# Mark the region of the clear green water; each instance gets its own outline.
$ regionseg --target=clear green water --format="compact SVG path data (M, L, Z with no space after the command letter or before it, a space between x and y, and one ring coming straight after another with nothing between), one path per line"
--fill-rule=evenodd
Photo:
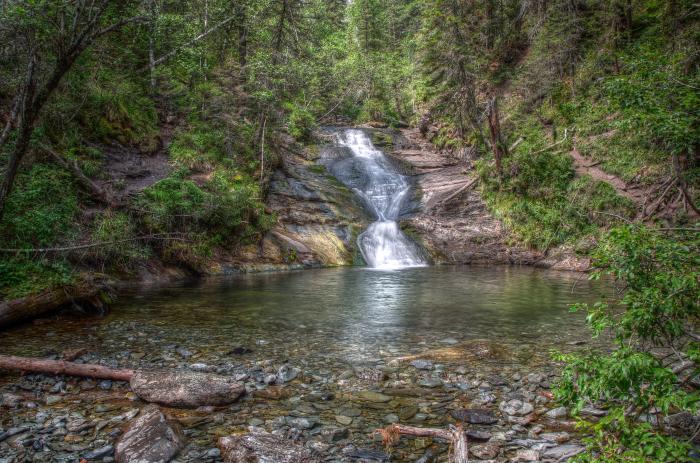
M125 349L146 352L145 360L156 360L173 345L184 346L212 359L234 346L245 346L254 350L255 358L286 359L325 364L371 362L474 339L483 339L548 355L549 349L591 339L582 315L568 312L569 304L596 300L608 287L600 282L590 282L581 274L502 266L498 267L437 267L406 269L398 271L376 271L363 268L346 268L245 275L196 283L126 290L105 318L70 319L55 323L22 326L4 333L0 340L0 352L37 355L82 346L109 357ZM521 357L531 358L526 351Z

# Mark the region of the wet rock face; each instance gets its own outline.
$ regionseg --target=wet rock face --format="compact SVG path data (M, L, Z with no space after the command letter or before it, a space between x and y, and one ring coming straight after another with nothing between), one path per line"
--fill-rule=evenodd
M219 406L230 404L237 400L245 391L245 387L232 377L188 371L163 372L159 371L136 371L130 382L131 390L145 401L176 407L192 408L206 405Z
M230 463L313 463L322 461L312 451L292 441L279 436L262 432L258 432L240 436L221 437L218 442L224 462Z
M317 158L316 147L311 146L299 153L283 152L281 168L275 171L271 179L267 205L278 216L278 222L259 245L244 246L236 256L237 266L252 270L268 270L282 266L305 267L352 265L358 254L356 238L369 222L369 218L355 194L338 181ZM321 157L333 156L332 147L326 147Z
M172 460L185 445L185 440L179 425L166 419L158 407L154 405L149 405L142 410L139 416L132 421L126 431L118 441L115 447L115 462L120 463L166 463Z

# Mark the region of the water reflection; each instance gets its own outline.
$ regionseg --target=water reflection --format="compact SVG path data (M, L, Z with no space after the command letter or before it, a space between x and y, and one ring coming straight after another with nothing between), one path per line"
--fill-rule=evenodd
M107 351L127 340L132 349L150 349L156 344L175 344L203 348L214 346L219 350L234 345L258 345L263 354L272 357L356 361L375 359L388 351L399 354L413 352L419 347L477 339L489 339L505 344L536 344L544 349L590 338L582 314L570 314L567 309L571 303L596 300L608 289L605 284L589 281L577 274L512 267L432 267L379 272L360 268L329 269L239 276L196 284L181 284L158 288L136 289L124 295L105 319L76 320L54 324L22 326L6 332L0 341L0 351L10 353L38 353L52 349L59 351L66 346L75 347L76 339L99 351ZM124 332L124 325L134 328Z

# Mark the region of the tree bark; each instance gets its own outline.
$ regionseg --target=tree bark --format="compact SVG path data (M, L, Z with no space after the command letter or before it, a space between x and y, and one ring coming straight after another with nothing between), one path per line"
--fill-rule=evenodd
M47 290L41 293L17 299L0 302L0 328L19 322L35 318L44 315L53 311L60 307L70 303L81 301L88 301L91 305L100 307L102 303L100 299L100 295L105 289L99 285L87 284L83 285Z
M55 375L66 375L99 379L105 379L119 381L130 381L134 374L134 370L128 369L114 369L100 365L90 364L81 364L70 362L63 360L54 360L38 359L14 356L0 356L0 369L18 370L26 372L45 373Z
M497 97L492 97L489 105L488 120L489 128L491 137L491 141L497 172L500 179L503 173L502 170L502 159L504 155L502 145L499 115L497 101Z
M401 435L420 437L428 437L441 439L452 443L452 460L456 463L469 463L467 437L462 427L450 425L449 429L422 428L398 424L394 424L384 428L377 430L382 436L385 445L392 445L399 441Z

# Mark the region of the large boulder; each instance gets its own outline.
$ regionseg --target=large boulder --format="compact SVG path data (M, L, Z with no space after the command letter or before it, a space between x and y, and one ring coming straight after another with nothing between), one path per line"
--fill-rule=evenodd
M115 447L115 459L117 463L166 463L172 460L184 446L185 438L179 425L167 419L156 405L148 405L141 411L140 415L131 422L126 431L119 439Z
M245 391L244 385L230 377L220 375L189 371L178 371L174 372L160 371L136 371L130 382L131 389L142 399L149 402L153 402L175 407L195 408L201 406L221 406L229 404L238 399Z
M279 436L263 432L256 432L245 435L221 437L218 442L225 463L314 463L322 461L314 452L294 442Z

